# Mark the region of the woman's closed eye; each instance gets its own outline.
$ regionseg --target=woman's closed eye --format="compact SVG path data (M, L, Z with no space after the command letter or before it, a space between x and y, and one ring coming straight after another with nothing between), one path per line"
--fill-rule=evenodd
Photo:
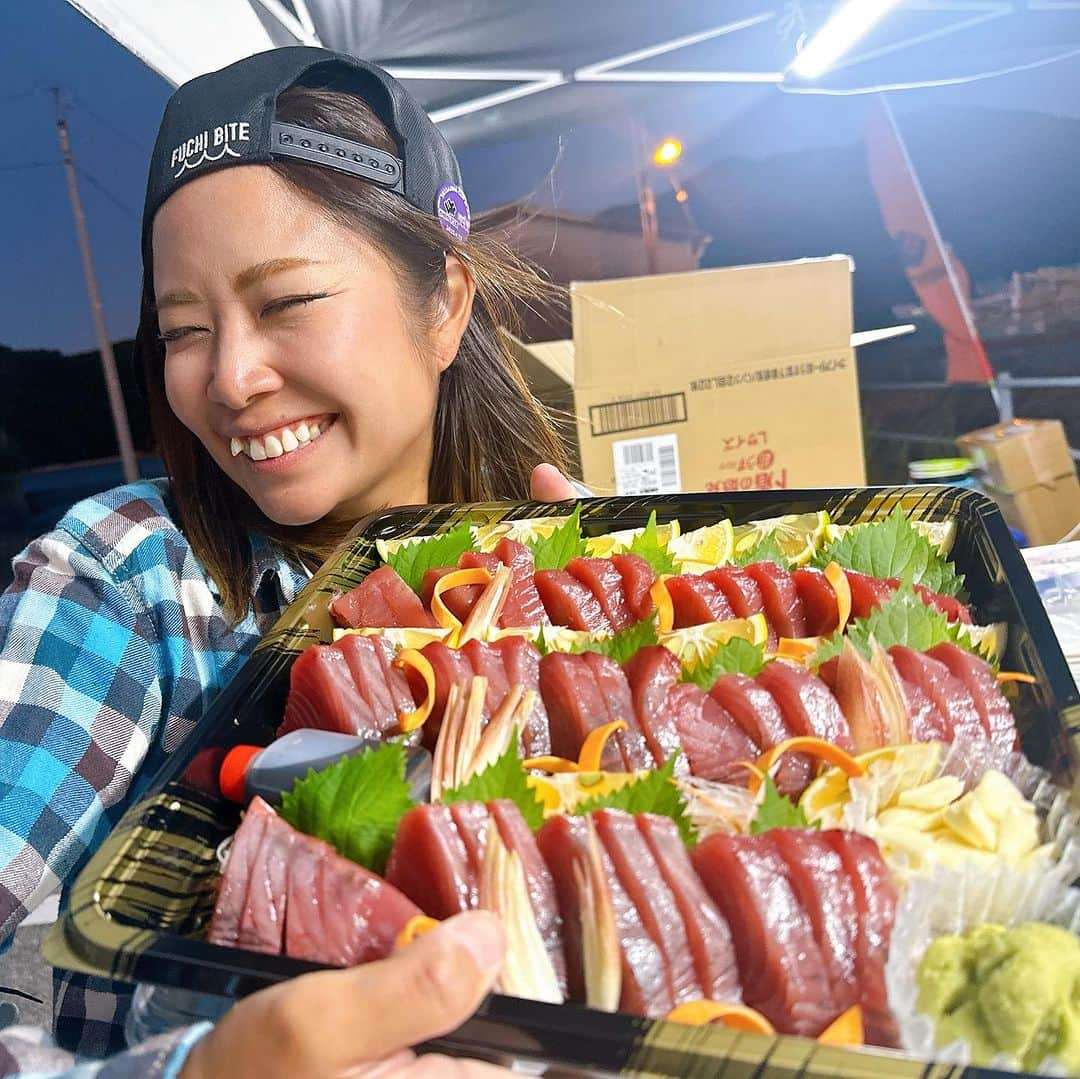
M324 292L320 293L305 294L283 297L266 304L260 312L260 317L265 317L292 309L305 306L314 302L328 297L329 293Z
M161 330L158 335L158 339L167 344L171 342L175 342L201 332L209 332L206 327L196 326L181 326L165 330Z

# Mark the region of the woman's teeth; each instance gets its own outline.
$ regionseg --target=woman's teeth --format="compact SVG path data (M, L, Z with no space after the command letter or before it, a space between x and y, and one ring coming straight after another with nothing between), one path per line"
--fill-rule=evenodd
M329 424L301 423L293 429L286 427L276 434L246 439L231 438L230 450L233 457L245 453L254 461L262 461L279 457L294 451L303 445L318 438Z

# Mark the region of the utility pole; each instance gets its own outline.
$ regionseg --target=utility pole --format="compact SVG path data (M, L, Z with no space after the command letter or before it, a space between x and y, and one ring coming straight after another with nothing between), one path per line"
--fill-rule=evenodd
M63 113L59 89L54 87L58 135L79 246L112 419L121 457L125 482L130 483L139 479L138 466L114 355L107 331L91 253L89 238L79 190L67 123Z

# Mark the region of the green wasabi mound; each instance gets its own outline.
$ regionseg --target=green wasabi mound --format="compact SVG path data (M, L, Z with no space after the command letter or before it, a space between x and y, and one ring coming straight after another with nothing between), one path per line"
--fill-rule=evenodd
M971 1046L973 1064L986 1065L999 1053L1014 1057L1026 1071L1035 1071L1047 1056L1064 1065L1070 1074L1080 1073L1080 939L1065 929L1040 923L1026 923L1013 928L992 924L981 925L960 936L944 936L931 943L917 972L918 1009L936 1020L936 1043L940 1047L960 1038Z

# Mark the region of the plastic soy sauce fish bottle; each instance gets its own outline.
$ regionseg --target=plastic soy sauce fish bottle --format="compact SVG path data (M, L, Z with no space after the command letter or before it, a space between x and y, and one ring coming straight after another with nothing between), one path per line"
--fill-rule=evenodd
M220 766L218 781L221 793L228 800L245 804L257 795L272 805L279 805L283 794L291 790L296 781L305 777L310 769L317 771L381 744L375 740L317 729L300 729L285 735L267 746L237 745L226 754ZM407 746L406 751L406 776L412 798L417 801L427 801L430 793L432 762L430 754L420 746Z

